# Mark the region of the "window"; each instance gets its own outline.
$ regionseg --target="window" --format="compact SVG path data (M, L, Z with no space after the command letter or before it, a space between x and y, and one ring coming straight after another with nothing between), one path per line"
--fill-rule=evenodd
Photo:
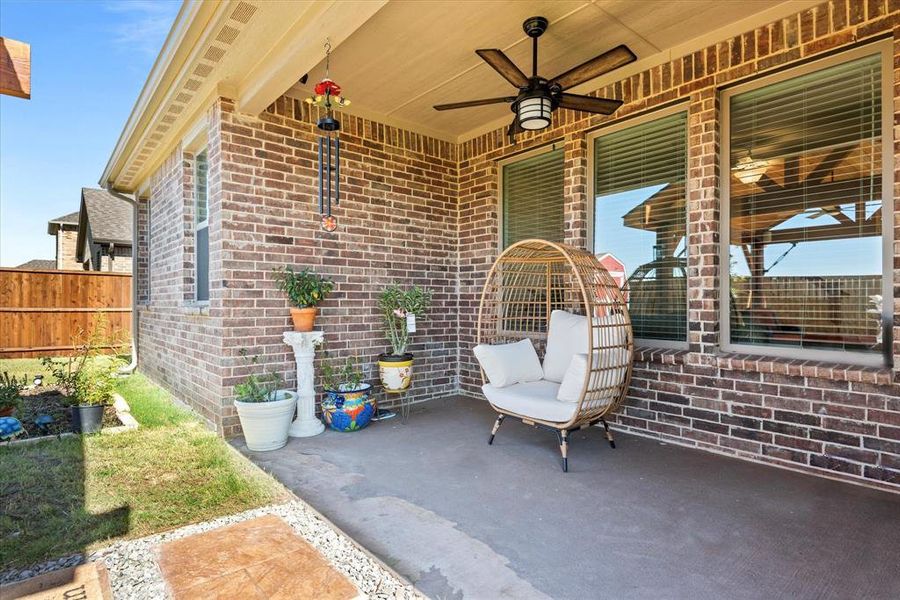
M594 251L623 289L629 308L635 338L656 342L686 342L687 320L686 277L687 270L685 185L687 156L687 116L684 109L666 116L602 133L594 139Z
M763 347L768 353L842 360L854 355L863 362L881 363L891 313L881 305L881 297L890 298L890 288L885 285L888 256L883 198L891 198L890 169L884 169L883 110L883 104L882 55L863 49L871 55L853 59L832 59L829 66L787 78L785 74L727 92L723 96L727 130L723 199L727 199L724 256L729 266L723 313L729 345Z
M564 236L564 155L562 149L548 151L504 165L502 169L503 223L503 248L522 240L535 238L562 243Z
M195 160L194 202L195 224L195 261L196 267L195 290L195 297L198 302L204 302L209 300L209 239L208 216L208 182L207 178L208 168L207 151L203 150L196 155Z

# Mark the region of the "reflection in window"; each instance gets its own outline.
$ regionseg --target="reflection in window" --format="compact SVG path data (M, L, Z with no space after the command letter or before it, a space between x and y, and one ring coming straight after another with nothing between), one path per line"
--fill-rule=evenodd
M594 252L623 288L627 299L635 337L651 340L685 341L687 328L685 220L686 113L682 112L598 137L595 141L595 221Z
M882 288L881 103L880 56L875 55L742 93L730 97L730 246L731 342L737 343L878 352L881 347L880 305Z

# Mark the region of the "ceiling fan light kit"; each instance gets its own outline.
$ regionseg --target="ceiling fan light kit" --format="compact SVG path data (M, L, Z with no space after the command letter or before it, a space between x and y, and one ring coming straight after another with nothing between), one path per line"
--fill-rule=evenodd
M536 16L525 20L522 28L532 40L532 74L528 78L500 49L480 49L475 52L505 79L518 88L518 95L436 105L435 109L440 111L511 102L511 109L515 115L508 129L508 134L514 143L516 133L528 130L533 131L544 129L552 124L552 111L562 108L598 114L610 115L622 105L620 100L565 93L565 90L595 78L636 60L636 56L627 46L621 45L577 66L549 80L537 75L538 55L538 38L547 30L549 23L545 17Z

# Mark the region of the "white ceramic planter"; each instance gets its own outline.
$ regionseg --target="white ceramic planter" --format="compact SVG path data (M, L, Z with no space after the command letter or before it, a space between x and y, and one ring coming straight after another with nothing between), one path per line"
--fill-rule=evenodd
M289 428L293 419L298 397L295 392L288 390L277 390L276 399L268 402L245 402L235 399L234 404L239 416L247 447L253 451L266 451L273 450L283 447L287 441Z

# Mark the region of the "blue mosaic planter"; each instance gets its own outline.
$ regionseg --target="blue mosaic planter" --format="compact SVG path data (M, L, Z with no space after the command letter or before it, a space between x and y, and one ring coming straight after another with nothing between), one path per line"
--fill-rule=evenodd
M363 384L358 389L351 391L345 391L325 390L326 396L322 403L323 414L326 424L335 430L344 432L362 429L368 425L375 411L375 399L371 396L372 384Z

